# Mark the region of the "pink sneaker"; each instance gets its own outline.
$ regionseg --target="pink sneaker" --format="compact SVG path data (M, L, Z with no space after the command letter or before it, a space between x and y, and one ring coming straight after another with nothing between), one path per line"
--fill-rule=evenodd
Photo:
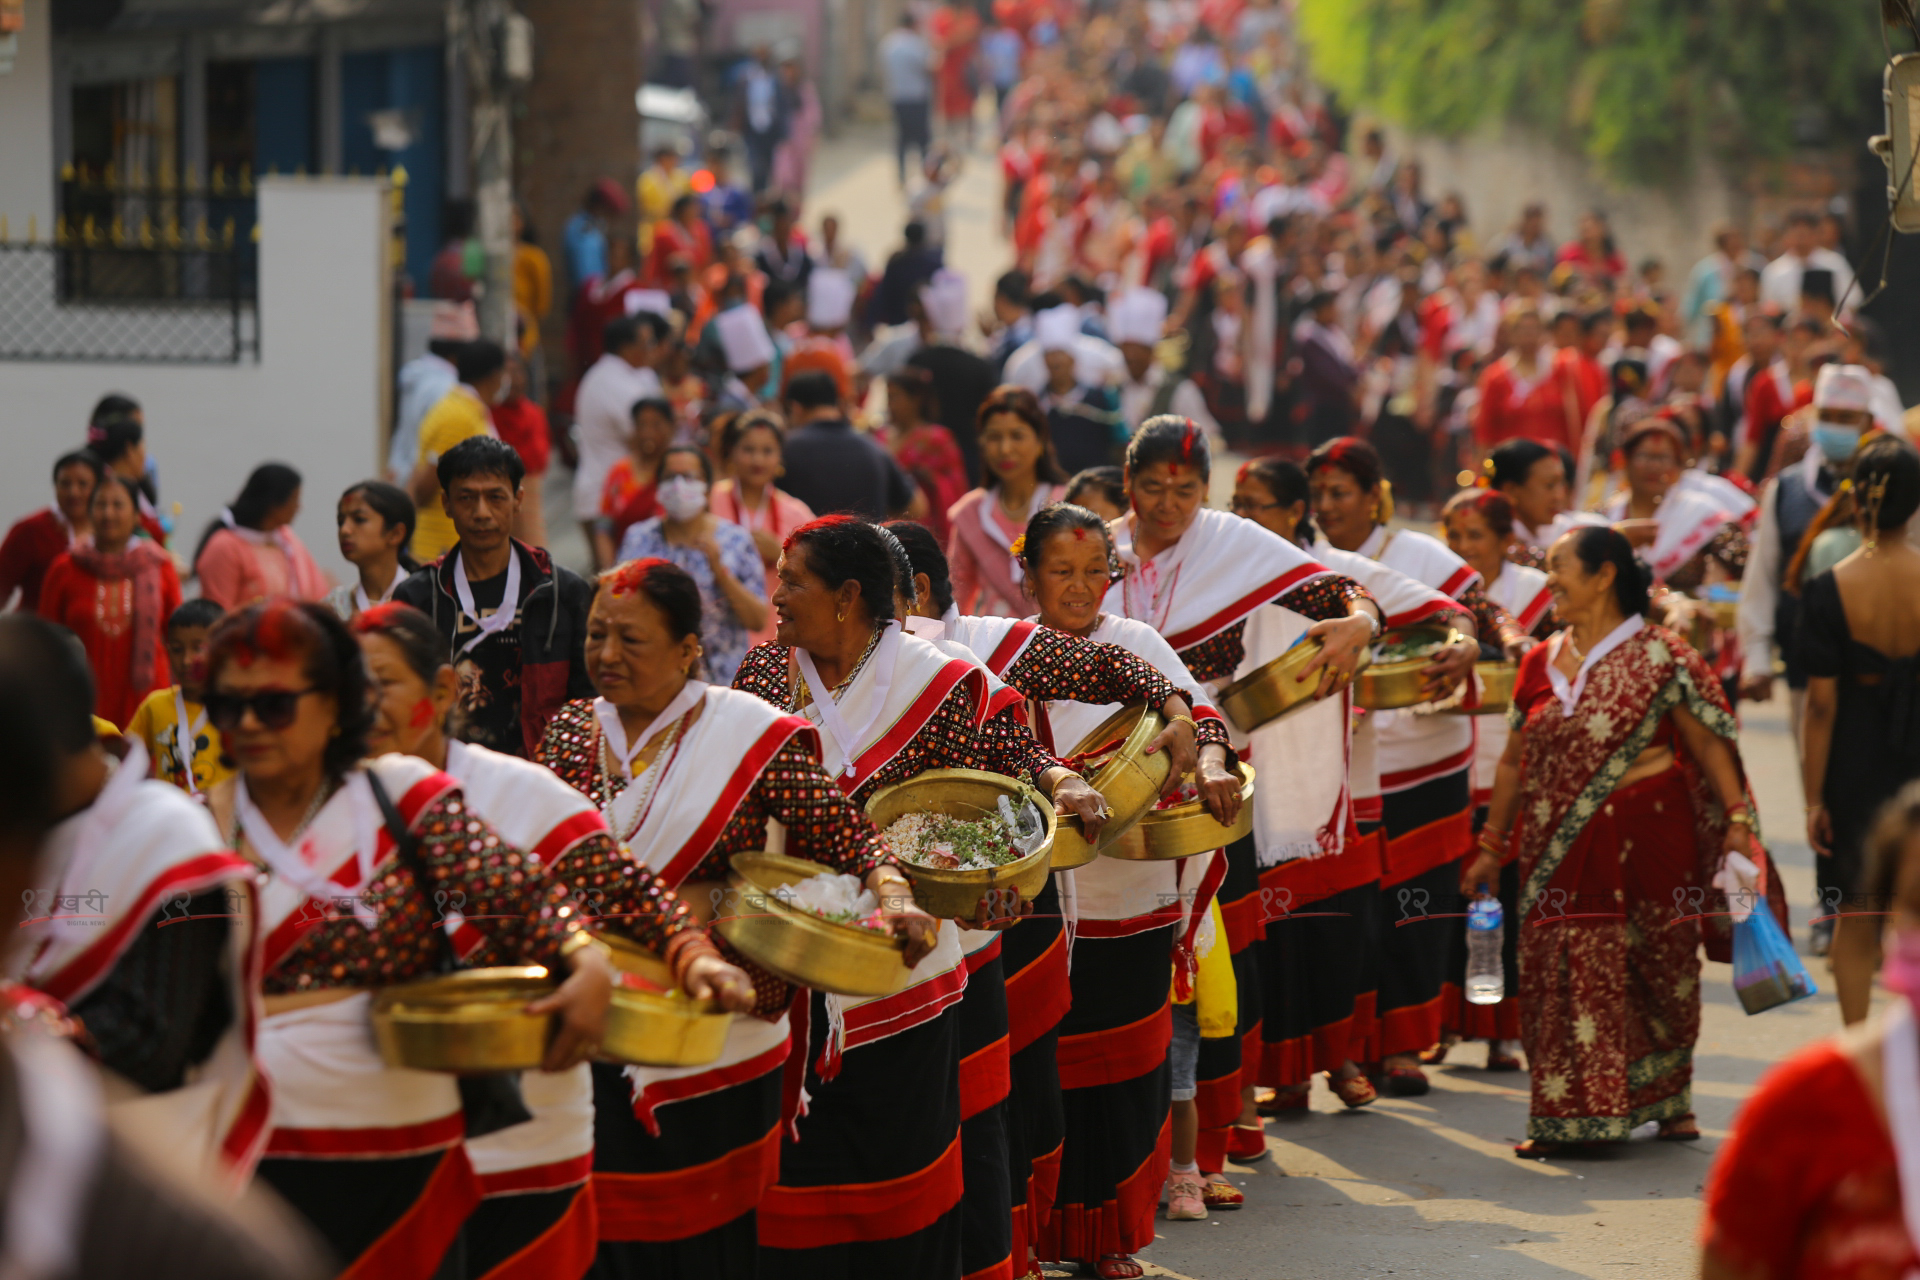
M1205 1220L1209 1215L1203 1197L1203 1188L1201 1180L1197 1174L1176 1173L1170 1173L1168 1184L1166 1218L1170 1221L1188 1221Z

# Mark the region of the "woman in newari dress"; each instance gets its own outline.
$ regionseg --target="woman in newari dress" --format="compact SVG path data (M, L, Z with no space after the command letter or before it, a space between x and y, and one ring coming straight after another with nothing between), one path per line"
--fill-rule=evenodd
M1449 547L1480 574L1487 596L1511 616L1532 642L1544 640L1559 629L1545 572L1511 559L1517 542L1513 505L1497 491L1476 488L1461 491L1448 501L1441 518ZM1460 1038L1487 1040L1487 1069L1499 1071L1519 1070L1520 1015L1517 963L1518 927L1503 931L1504 997L1494 1005L1476 1005L1463 1000L1453 1003L1438 1054L1442 1058L1450 1043ZM1504 715L1485 715L1475 718L1475 751L1472 778L1475 832L1483 826L1497 765L1509 737ZM1498 884L1487 887L1498 895L1505 919L1517 919L1518 870L1510 859L1502 866ZM1465 931L1456 932L1448 979L1463 991L1466 959Z
M455 778L410 755L364 759L375 714L364 658L351 633L325 605L280 600L244 608L222 620L208 642L205 705L240 773L208 792L208 805L225 838L267 872L260 894L264 1006L256 1053L273 1087L272 1131L258 1174L313 1224L351 1273L420 1280L433 1276L483 1190L466 1155L460 1094L451 1076L384 1065L368 1022L373 989L438 973L451 945L440 911L449 900L485 924L492 947L508 963L538 964L569 977L528 1011L561 1015L543 1069L561 1073L597 1052L612 982L610 966L583 926L575 895L595 893L610 901L622 932L664 954L677 978L690 987L720 979L725 968L687 910L654 882L629 875L605 844L579 843L547 862L504 842L471 808Z
M1234 742L1265 781L1255 789L1253 835L1228 847L1226 876L1217 895L1230 943L1241 1007L1239 1040L1202 1040L1197 1077L1209 1082L1239 1071L1244 1047L1260 1053L1263 985L1254 944L1263 934L1258 880L1262 870L1290 857L1337 854L1349 838L1348 763L1349 726L1344 698L1327 698L1349 677L1379 625L1379 608L1362 586L1253 522L1204 507L1212 466L1206 436L1190 419L1162 414L1145 422L1128 447L1125 473L1130 511L1111 528L1123 576L1108 589L1105 612L1147 623L1165 639L1194 678L1213 689L1279 656L1304 635L1324 644L1308 672L1320 671L1322 704ZM1241 1116L1227 1139L1224 1153L1250 1159L1265 1149L1250 1079L1240 1080ZM1203 1164L1218 1157L1202 1142Z
M1159 670L1120 645L1069 634L1030 619L962 616L955 610L946 559L930 530L907 520L886 524L908 557L907 574L914 587L905 624L910 631L980 663L1031 709L1048 702L1159 706L1169 723L1146 750L1170 752L1169 793L1195 767L1196 708ZM1058 1026L1071 1001L1060 899L1051 877L1027 916L997 935L971 930L963 934L964 944L998 936L1007 1016L978 1034L984 1042L1006 1036L1006 1055L988 1067L979 1057L963 1066L963 1092L968 1072L998 1071L1004 1080L1012 1205L1010 1252L1018 1275L1027 1274L1056 1192L1065 1133L1057 1050ZM962 1009L963 1033L977 1030L972 1014L982 970L975 968ZM971 1205L976 1192L970 1175L966 1197ZM968 1275L974 1274L973 1258L962 1258Z
M1463 927L1456 904L1457 864L1470 851L1473 841L1471 780L1474 734L1472 717L1423 714L1409 709L1373 713L1385 846L1381 885L1380 1070L1390 1095L1419 1097L1430 1088L1419 1056L1439 1043L1451 999L1446 967L1454 933ZM1440 541L1417 531L1390 527L1391 493L1374 450L1366 442L1346 436L1317 448L1307 464L1319 542L1373 560L1453 599L1461 609L1448 618L1459 637L1435 656L1428 685L1436 697L1450 696L1470 674L1480 651L1476 635L1510 652L1525 639L1510 617L1486 598L1477 573ZM1392 619L1395 626L1419 619Z
M1312 1075L1323 1071L1330 1088L1349 1109L1368 1105L1379 1096L1358 1063L1377 1061L1381 850L1380 794L1374 714L1348 707L1354 720L1349 776L1354 839L1332 853L1287 847L1260 874L1266 931L1260 960L1264 1007L1259 1058L1248 1053L1247 1078L1276 1091L1259 1109L1263 1116L1307 1109ZM1236 478L1233 512L1306 549L1331 570L1350 576L1368 590L1390 625L1464 619L1464 612L1448 597L1372 560L1318 544L1308 512L1310 489L1305 471L1291 461L1268 459L1244 464Z
M781 1179L761 1207L762 1272L777 1276L864 1271L958 1277L961 1253L961 1102L954 1050L955 1014L968 977L959 930L940 926L936 944L901 992L873 1000L811 998L806 1085L811 1104L782 1153ZM994 712L985 670L904 632L894 618L896 563L883 530L849 517L828 516L797 529L786 544L773 603L779 620L778 641L749 651L734 684L819 725L827 771L857 805L885 786L936 768L979 768L1027 780L1098 831L1106 805L1086 782L1041 749L1012 710ZM866 1213L861 1184L890 1180L891 1217ZM916 1081L912 1107L897 1106L897 1081ZM885 1125L892 1140L882 1146L861 1139L875 1125Z
M589 617L586 661L599 696L567 704L548 728L541 758L601 808L628 856L668 884L702 918L710 919L723 892L732 853L768 848L769 822L784 824L787 853L866 880L915 960L930 946L932 921L919 911L879 836L818 764L818 733L808 722L747 694L699 680L701 603L697 584L679 567L658 559L632 562L602 575ZM752 1007L735 1019L720 1060L694 1069L595 1067L597 1130L594 1181L601 1223L601 1273L611 1277L752 1277L759 1247L759 1209L779 1170L784 1074L795 1032L805 1036L805 1018L789 1019L795 989L749 964L754 990Z
M539 765L451 738L447 730L457 701L457 682L447 640L418 609L390 603L362 611L352 622L378 696L368 749L378 755L392 750L424 760L458 781L471 810L516 848L547 865L590 848L598 861L619 865L604 818L587 798ZM466 1224L464 1243L468 1276L506 1280L520 1266L539 1266L542 1274L568 1280L584 1275L594 1262L599 1234L591 1185L594 1125L593 1084L588 1062L559 1073L530 1072L522 1076L523 1095L534 1120L466 1142L486 1203ZM448 917L451 936L461 960L474 967L497 963L486 933L488 923ZM747 1008L753 996L747 976L728 965L692 984L734 1007ZM595 922L616 909L590 890L576 906Z

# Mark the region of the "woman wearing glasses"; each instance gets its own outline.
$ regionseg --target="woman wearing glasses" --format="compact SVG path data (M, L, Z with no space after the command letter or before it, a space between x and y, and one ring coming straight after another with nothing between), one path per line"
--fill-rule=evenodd
M273 1130L258 1173L311 1222L348 1269L403 1280L433 1276L481 1191L464 1149L461 1101L453 1076L384 1066L369 1023L372 989L435 974L448 954L444 904L486 921L489 940L503 962L537 964L570 976L528 1011L559 1016L543 1069L563 1072L597 1051L612 983L611 966L585 933L573 899L613 873L604 856L546 864L506 843L470 809L458 782L421 759L391 755L364 761L375 713L365 662L352 634L326 606L281 600L246 607L222 620L208 641L206 708L239 772L208 794L209 809L232 847L268 872L259 899L264 1008L256 1053L273 1086ZM715 954L687 911L655 883L630 890L631 929L658 946L681 981Z

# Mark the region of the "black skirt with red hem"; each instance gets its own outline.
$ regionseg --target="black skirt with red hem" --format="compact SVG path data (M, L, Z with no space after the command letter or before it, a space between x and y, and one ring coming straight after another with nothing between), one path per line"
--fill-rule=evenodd
M1470 852L1472 842L1470 769L1465 767L1404 790L1383 795L1382 814L1387 843L1381 884L1380 975L1378 1001L1381 1055L1418 1053L1439 1042L1449 1003L1459 997L1448 980L1448 962L1453 935L1465 928L1458 886L1460 860Z
M1261 1058L1249 1073L1257 1084L1278 1090L1308 1083L1317 1072L1336 1070L1348 1061L1363 1062L1378 1058L1377 997L1381 838L1376 830L1354 838L1339 855L1283 862L1262 873L1261 886L1266 918L1262 963L1265 1004Z
M1132 1254L1152 1241L1159 1195L1167 1175L1170 1153L1171 948L1173 928L1170 924L1120 938L1076 938L1073 959L1073 1004L1060 1028L1058 1056L1066 1132L1055 1203L1040 1232L1039 1257L1049 1261L1094 1261L1106 1254Z

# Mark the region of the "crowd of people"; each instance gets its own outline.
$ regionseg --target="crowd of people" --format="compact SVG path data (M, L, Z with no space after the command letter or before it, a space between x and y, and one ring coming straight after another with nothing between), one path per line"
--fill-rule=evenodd
M1725 959L1734 904L1786 917L1744 780L1734 708L1785 676L1795 716L1843 1010L1863 1017L1881 938L1864 905L1905 893L1912 792L1875 833L1872 816L1920 772L1904 687L1920 645L1912 529L1920 467L1829 218L1794 215L1769 262L1729 228L1676 292L1656 261L1630 271L1599 212L1556 248L1540 205L1483 243L1460 195L1428 201L1417 162L1344 119L1314 86L1276 0L1100 11L1009 2L909 16L880 46L912 221L877 272L829 215L804 231L803 86L762 58L738 76L734 118L750 164L743 186L711 151L700 181L668 146L632 188L597 182L563 236L564 360L539 342L555 272L526 233L513 341L485 339L452 271L425 352L403 367L387 470L337 496L339 582L299 539L300 471L264 462L196 540L162 519L142 406L109 394L52 469L54 500L0 543L0 742L30 745L0 837L29 906L6 1069L30 1073L28 1043L63 1038L164 1106L174 1146L229 1184L271 1187L335 1266L365 1276L1030 1276L1043 1260L1126 1280L1157 1228L1243 1205L1226 1165L1268 1158L1266 1124L1309 1109L1317 1077L1341 1108L1429 1093L1427 1069L1479 1041L1487 1070L1531 1073L1524 1159L1632 1139L1697 1140L1690 1090L1705 955ZM939 920L864 806L929 769L978 769L1030 783L1092 843L1113 812L1090 778L1096 728L1129 705L1161 712L1166 793L1250 834L1179 861L1101 859ZM893 995L859 999L796 988L711 928L735 855L772 847L857 881L909 972ZM544 965L554 1029L541 1072L459 1080L384 1062L368 1021L377 990L459 967ZM601 1057L617 952L639 948L670 984L733 1015L719 1060L694 1068L625 1067ZM944 191L984 138L998 150L1011 258L981 316L945 246ZM1822 1189L1772 1184L1770 1156L1715 1181L1708 1266L1775 1265L1763 1203L1838 1213ZM1365 710L1351 677L1387 632L1438 627L1417 709ZM1316 699L1274 722L1235 723L1221 691L1309 642ZM1498 999L1467 1000L1467 904L1499 901L1506 922ZM1489 664L1517 664L1506 715L1478 710ZM540 500L557 463L581 542ZM1896 941L1887 973L1920 987Z

